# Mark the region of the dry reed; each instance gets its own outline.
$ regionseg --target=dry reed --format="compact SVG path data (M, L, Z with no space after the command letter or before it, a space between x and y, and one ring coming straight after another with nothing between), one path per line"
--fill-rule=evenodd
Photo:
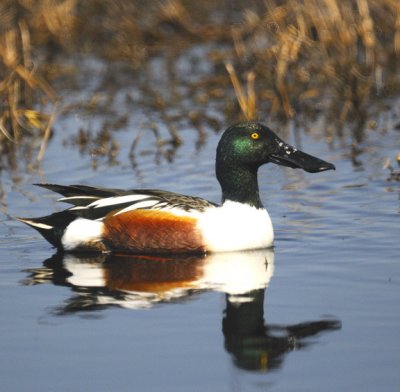
M0 151L3 155L34 138L41 138L38 160L42 159L56 116L58 105L63 105L63 88L81 88L78 82L81 70L71 71L65 64L67 59L81 56L100 59L108 64L125 63L124 73L110 73L104 81L104 87L111 83L114 94L131 83L141 91L141 98L133 102L151 113L158 112L170 131L172 144L179 145L180 139L175 129L185 122L192 126L195 117L195 129L202 129L202 123L230 122L239 117L250 118L280 117L284 119L292 118L296 114L323 115L341 125L365 114L375 99L398 95L400 88L398 68L400 52L400 3L396 0L302 0L205 1L198 5L188 1L172 0L153 3L142 1L132 2L119 0L107 3L97 0L3 0L0 5L0 92L1 102L0 125ZM178 62L194 47L202 47L202 54L194 60L208 62L209 72L198 77L189 78L180 72ZM166 73L166 81L161 87L154 79L153 58L162 59ZM207 103L218 109L220 121L208 114ZM69 103L69 111L84 105ZM191 114L184 112L188 100Z

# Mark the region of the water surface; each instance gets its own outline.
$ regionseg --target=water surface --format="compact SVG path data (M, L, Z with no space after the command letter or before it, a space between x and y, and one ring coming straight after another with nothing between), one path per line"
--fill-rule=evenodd
M38 173L19 173L19 182L11 181L11 175L2 173L3 196L0 232L0 377L4 391L74 390L211 391L339 391L396 391L400 383L400 342L398 338L400 327L399 206L399 182L389 180L389 171L382 167L386 158L395 158L400 142L400 133L391 122L386 130L371 130L363 143L357 166L351 163L348 154L351 141L344 139L328 146L315 134L300 133L301 149L336 164L337 171L314 174L268 165L260 170L261 197L270 212L276 232L275 250L186 259L150 260L117 257L89 258L60 257L37 233L14 220L14 216L40 216L62 207L56 203L57 196L30 185L35 182L77 183L113 187L155 187L202 196L218 203L221 194L214 174L214 154L219 135L209 131L201 148L196 147L197 136L192 132L182 132L183 144L169 161L157 155L152 137L145 133L138 146L133 167L127 156L139 123L130 124L131 131L118 133L117 138L121 146L120 163L114 166L101 162L96 170L91 169L90 158L61 143L67 136L76 133L83 119L77 118L59 124L65 128L52 139ZM279 133L293 144L295 139L288 129Z

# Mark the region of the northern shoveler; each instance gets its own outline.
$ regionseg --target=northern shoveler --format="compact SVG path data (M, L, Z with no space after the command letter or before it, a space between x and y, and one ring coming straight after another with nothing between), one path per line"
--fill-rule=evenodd
M289 145L282 140L269 128L261 124L253 122L246 122L231 126L223 134L217 147L216 160L216 175L222 189L222 204L218 205L204 199L161 190L148 189L128 190L98 188L80 185L71 185L37 184L65 196L58 201L72 204L72 208L40 218L20 218L20 220L39 231L45 239L61 251L84 251L150 253L178 253L235 251L249 249L267 248L273 245L274 236L271 220L260 199L257 176L258 167L269 162L293 168L299 168L311 173L335 169L334 165L307 154Z

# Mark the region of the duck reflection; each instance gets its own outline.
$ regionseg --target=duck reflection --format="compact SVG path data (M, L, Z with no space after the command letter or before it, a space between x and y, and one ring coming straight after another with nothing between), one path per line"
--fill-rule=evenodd
M248 300L240 303L231 302L227 294L226 307L223 320L223 329L226 350L232 354L236 366L245 370L262 371L270 371L280 367L286 353L306 347L311 344L305 339L324 331L341 329L341 322L336 319L324 319L299 323L291 325L281 325L265 324L264 317L264 296L265 290L259 289L245 294Z
M196 294L205 290L215 290L230 294L230 301L240 301L241 296L254 289L265 289L273 273L273 252L269 250L215 254L207 256L170 257L147 255L89 255L56 254L44 262L44 268L27 270L30 275L24 284L35 284L47 282L70 287L78 295L70 298L59 310L60 314L83 311L94 310L108 306L117 306L136 309L150 307L160 303L185 300Z
M28 270L29 276L24 283L29 284L51 283L70 287L75 294L57 309L57 314L64 315L83 311L98 310L113 306L135 309L148 308L162 303L184 301L206 290L225 292L226 302L222 325L226 349L232 356L236 366L248 370L271 370L279 368L287 352L305 347L308 343L305 339L324 331L339 329L341 325L337 319L318 320L291 325L279 325L265 324L264 315L264 295L274 271L274 252L270 249L254 251L214 254L208 256L172 257L145 255L115 255L81 256L65 254L56 254L45 261L42 268Z

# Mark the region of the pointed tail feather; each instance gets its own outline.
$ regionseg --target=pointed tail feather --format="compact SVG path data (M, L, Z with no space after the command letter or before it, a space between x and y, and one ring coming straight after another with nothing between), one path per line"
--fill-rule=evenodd
M61 239L67 226L74 220L77 218L76 215L72 214L68 210L59 212L46 216L37 218L15 218L22 222L37 230L47 241L57 248L61 249Z

